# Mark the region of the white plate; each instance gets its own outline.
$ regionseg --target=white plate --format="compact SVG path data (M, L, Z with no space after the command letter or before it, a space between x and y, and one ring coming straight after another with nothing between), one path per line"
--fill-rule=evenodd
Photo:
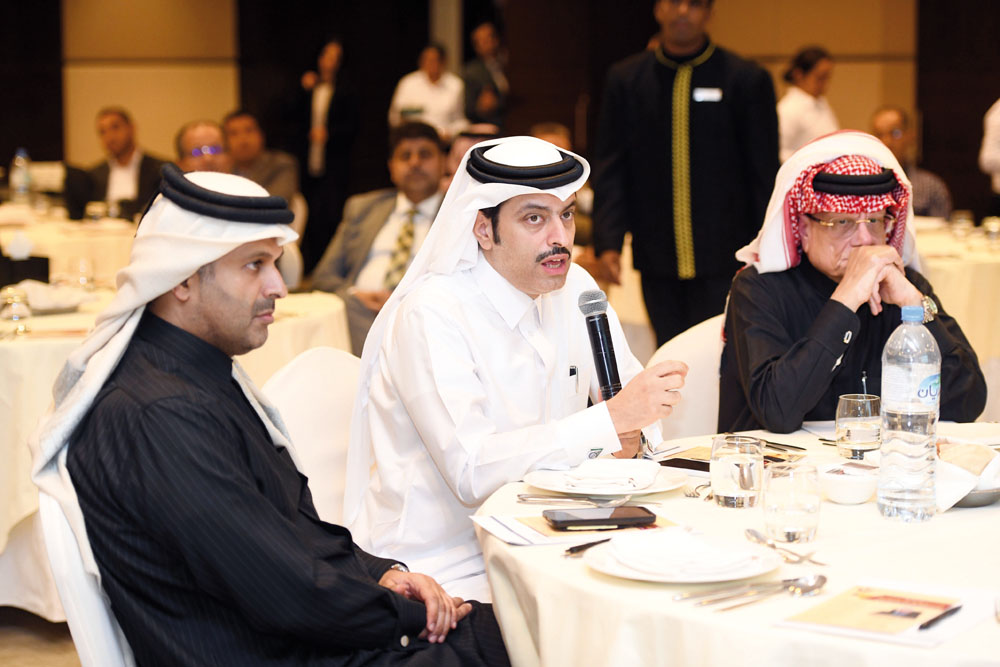
M759 550L746 566L715 574L697 573L686 573L682 571L655 573L637 570L623 564L614 557L610 543L605 543L591 548L584 553L583 560L591 568L606 575L633 580L660 583L708 583L740 580L754 577L772 571L781 565L782 559L776 552Z
M687 475L684 471L680 470L661 467L653 483L645 488L615 491L610 491L606 488L590 490L578 486L570 488L566 484L565 471L538 470L527 473L524 478L524 482L539 489L571 495L582 495L596 497L617 497L627 495L638 495L662 492L672 490L683 486L687 480Z

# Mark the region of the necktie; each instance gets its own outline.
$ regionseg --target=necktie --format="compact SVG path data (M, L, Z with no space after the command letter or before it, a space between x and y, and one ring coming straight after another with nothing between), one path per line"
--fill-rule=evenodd
M385 288L392 291L400 282L410 261L414 238L414 221L417 211L414 207L408 211L404 222L401 228L391 255L385 278Z

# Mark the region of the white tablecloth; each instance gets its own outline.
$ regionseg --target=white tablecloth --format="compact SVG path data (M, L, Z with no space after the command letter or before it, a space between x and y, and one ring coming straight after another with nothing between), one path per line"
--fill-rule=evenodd
M37 222L21 225L0 225L0 245L6 254L11 243L19 232L24 234L32 243L31 255L48 257L50 279L68 278L75 281L79 275L79 259L87 260L93 273L91 277L100 284L110 286L114 284L114 276L118 270L128 264L130 251L136 228L134 224L122 220L108 219L92 222L44 219Z
M76 313L32 318L28 323L34 334L0 342L0 459L3 463L0 467L0 604L21 607L53 620L64 620L51 577L40 533L34 530L38 504L37 490L30 478L31 459L26 440L51 402L51 388L68 355L82 340L82 332L92 326L96 315L111 298L111 292L101 292L97 301L86 304ZM259 387L279 368L304 350L321 345L350 350L345 307L342 300L334 294L315 292L306 294L294 294L276 302L276 319L269 329L268 341L261 347L237 359ZM45 333L78 331L76 335L49 336ZM0 322L0 334L8 330Z
M970 509L953 509L924 524L908 525L883 519L872 501L856 507L822 503L817 538L806 547L829 566L787 565L759 579L774 580L812 573L824 573L829 579L822 595L799 600L785 595L722 614L670 599L677 592L699 589L705 585L654 584L615 578L591 571L580 558L563 558L565 546L511 546L476 527L484 553L496 611L514 666L682 665L767 666L833 665L934 667L1000 665L1000 625L990 618L933 650L775 627L776 623L855 585L863 577L924 584L928 583L988 590L1000 596L1000 505ZM663 505L649 508L680 524L694 526L706 533L742 541L745 528L763 529L762 509L725 509L699 499L688 499L680 489L647 497ZM539 515L543 506L516 504L516 494L529 488L521 482L503 486L484 505L478 514ZM801 432L771 439L810 447L819 459L834 459L833 448L822 448L814 437Z
M933 286L947 312L956 319L975 350L987 379L989 390L987 408L980 420L989 421L1000 421L1000 295L1000 247L991 250L980 230L965 239L956 239L944 224L935 226L922 219L923 224L917 228L917 245L923 264L924 273Z

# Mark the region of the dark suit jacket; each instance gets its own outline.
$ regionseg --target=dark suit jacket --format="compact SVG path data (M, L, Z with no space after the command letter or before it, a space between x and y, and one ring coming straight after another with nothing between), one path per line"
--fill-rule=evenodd
M144 153L140 163L137 188L137 198L133 200L123 200L119 203L120 209L120 217L131 220L135 214L143 211L147 203L154 197L158 190L160 182L160 171L165 161ZM87 171L91 181L89 201L103 201L106 197L110 168L106 160Z
M360 357L365 339L377 313L364 306L349 292L365 264L370 251L376 237L394 210L398 191L394 189L383 189L351 196L346 203L343 217L333 238L311 276L311 288L336 293L343 298L347 307L348 319L353 352Z
M465 114L471 123L491 123L503 128L508 100L508 95L500 92L497 87L488 68L482 59L476 58L465 65L462 75L465 93ZM481 92L487 88L492 90L498 97L498 107L491 112L484 114L477 112L476 103Z

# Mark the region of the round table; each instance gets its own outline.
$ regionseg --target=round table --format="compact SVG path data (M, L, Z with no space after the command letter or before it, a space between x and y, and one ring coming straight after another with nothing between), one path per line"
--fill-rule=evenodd
M989 618L936 648L927 649L779 627L773 625L867 579L973 588L1000 594L1000 530L1000 505L970 509L952 509L924 524L908 525L883 519L872 501L852 507L823 502L817 538L807 548L829 566L787 565L758 579L773 580L813 573L825 574L829 581L821 596L803 599L782 596L725 613L670 600L675 593L699 589L706 585L656 584L616 578L590 570L581 558L564 558L565 545L511 546L476 526L493 594L493 603L514 665L721 665L799 666L804 665L1000 665L1000 625ZM693 526L707 534L742 541L744 528L763 528L762 509L732 509L685 497L680 489L645 497L663 504L649 508L677 523ZM531 489L522 483L510 483L494 493L480 509L479 515L525 515L541 513L541 506L517 504L515 494ZM791 435L771 436L777 441L806 446L818 462L837 456L803 431Z
M917 246L923 265L923 273L929 280L947 312L956 319L977 354L989 386L988 403L981 420L1000 420L1000 300L995 295L1000 286L1000 244L990 246L980 228L964 238L956 238L944 222L931 219L917 219Z
M32 317L28 322L32 332L25 336L0 339L0 423L3 427L0 437L0 456L4 462L0 467L0 604L21 607L52 620L64 620L48 567L48 561L37 522L38 494L31 477L31 456L27 444L28 438L52 401L52 386L67 357L80 343L100 312L114 296L110 290L99 290L93 301L83 304L76 313ZM262 386L272 374L300 353L315 346L328 346L351 351L344 302L334 294L314 292L290 295L276 302L275 321L269 328L268 340L263 346L237 358L257 386ZM9 323L0 322L0 336L8 333Z
M42 218L37 221L16 225L0 225L0 245L8 255L9 247L20 232L32 242L31 256L49 257L49 280L65 278L75 282L80 276L80 260L85 260L92 275L88 276L99 284L111 286L118 270L128 264L131 247L137 226L127 221L114 219L105 219L97 221L74 221Z

